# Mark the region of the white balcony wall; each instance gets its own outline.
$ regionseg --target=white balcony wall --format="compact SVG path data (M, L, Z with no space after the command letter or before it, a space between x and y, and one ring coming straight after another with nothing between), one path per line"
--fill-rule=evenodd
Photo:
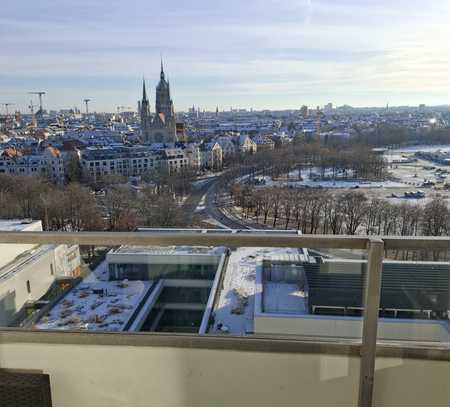
M324 354L303 354L193 349L144 346L114 346L29 343L0 343L0 364L2 368L23 369L38 369L50 375L53 405L57 407L133 407L148 406L171 407L211 407L248 406L269 407L278 406L357 407L359 375L359 358ZM450 363L446 362L391 358L378 358L375 382L374 407L399 407L446 406L450 397L448 382L450 375Z

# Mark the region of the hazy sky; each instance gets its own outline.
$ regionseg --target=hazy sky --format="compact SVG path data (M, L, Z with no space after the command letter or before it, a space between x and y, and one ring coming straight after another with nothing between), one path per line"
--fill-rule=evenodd
M92 109L98 111L114 111L118 105L135 107L141 94L142 74L146 77L153 107L154 90L159 74L159 55L163 54L176 109L182 111L193 104L210 109L236 107L273 108L298 108L303 104L314 106L329 102L359 106L418 104L450 104L450 2L446 0L167 0L39 0L33 1L1 0L0 23L0 103L15 102L22 109L26 109L31 98L26 92L39 90L48 91L45 101L48 108L66 108L81 105L83 98L91 98Z

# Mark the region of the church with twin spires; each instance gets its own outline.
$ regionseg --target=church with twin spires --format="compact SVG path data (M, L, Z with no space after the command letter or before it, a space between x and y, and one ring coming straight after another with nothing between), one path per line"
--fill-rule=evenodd
M177 141L176 128L176 121L173 103L170 93L170 86L169 82L165 77L163 63L161 60L161 65L160 80L156 88L155 114L151 115L149 99L147 98L145 78L143 82L143 94L142 99L139 104L141 123L141 134L142 142L147 143L173 143Z

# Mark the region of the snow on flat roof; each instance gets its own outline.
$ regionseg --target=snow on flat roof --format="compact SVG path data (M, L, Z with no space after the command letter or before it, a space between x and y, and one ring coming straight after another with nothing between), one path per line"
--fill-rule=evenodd
M299 289L299 285L295 284L275 282L264 282L263 295L264 312L269 313L292 314L298 315L307 313L307 309L305 299L305 293Z
M34 328L41 329L82 330L115 331L122 331L130 320L135 310L144 298L154 283L150 281L101 281L92 283L83 282L73 289L59 302L52 308L48 314L41 318Z
M189 246L170 246L166 247L154 246L129 246L125 245L111 251L112 254L140 254L163 255L198 255L198 254L215 256L222 255L225 251L225 247L211 247Z
M257 268L262 266L262 261L269 258L287 254L291 254L295 255L299 254L299 249L283 248L240 248L232 252L225 273L222 290L214 310L214 326L210 328L210 333L220 334L225 333L240 335L254 332L254 308L256 285L256 276Z
M109 277L108 262L104 259L90 274L86 276L83 280L84 283L95 283L103 281L109 281Z
M30 226L41 222L39 221L26 221L18 219L14 219L12 220L0 220L0 231L22 231L29 228Z

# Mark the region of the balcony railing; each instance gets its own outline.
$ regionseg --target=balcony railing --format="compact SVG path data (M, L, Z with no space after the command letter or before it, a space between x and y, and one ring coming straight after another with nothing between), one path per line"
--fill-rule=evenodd
M159 246L178 245L243 247L276 247L342 249L363 250L367 252L367 268L364 301L363 330L361 340L286 337L270 335L255 335L242 337L186 334L120 333L41 331L11 328L0 328L0 343L45 343L56 344L60 343L110 345L175 347L201 349L256 351L284 353L318 353L354 356L360 356L359 407L372 407L374 382L375 362L377 356L438 360L450 360L450 347L448 343L414 343L386 341L377 341L382 271L384 255L386 250L401 250L450 251L450 238L412 237L395 237L306 235L290 232L270 231L204 230L165 230L161 229L132 233L81 232L77 233L55 232L0 232L0 243L21 244L70 244L108 246L131 245L155 245Z

